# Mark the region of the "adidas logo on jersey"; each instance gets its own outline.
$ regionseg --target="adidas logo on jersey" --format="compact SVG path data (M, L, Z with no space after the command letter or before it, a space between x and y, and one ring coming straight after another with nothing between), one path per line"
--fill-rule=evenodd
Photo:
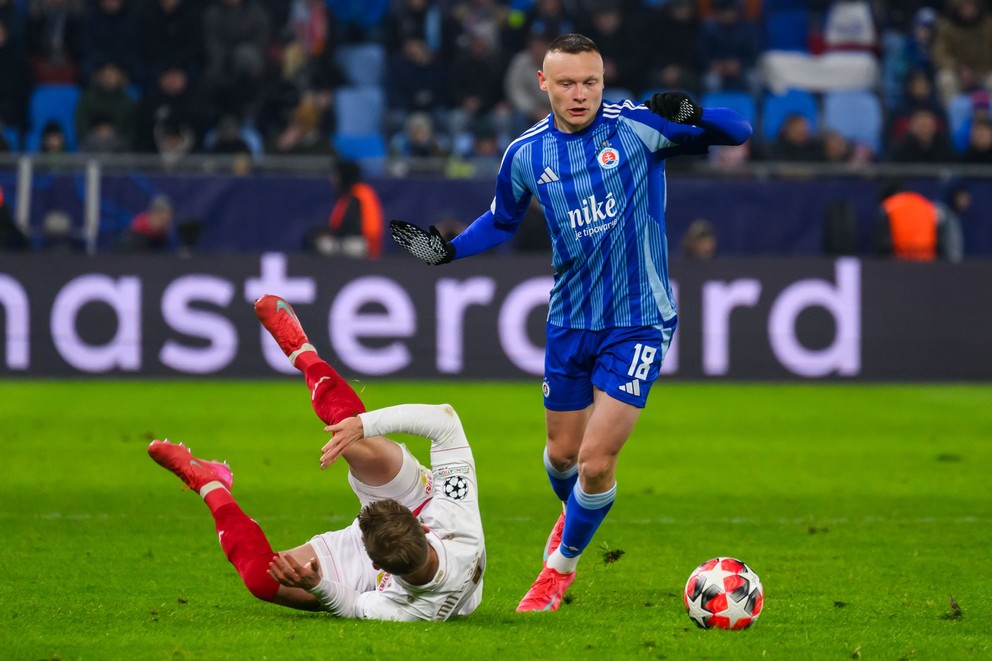
M620 385L619 389L629 394L636 396L640 396L639 380L636 379L628 383Z
M556 181L559 181L559 177L552 171L550 167L546 167L542 175L537 181L538 185L542 185Z

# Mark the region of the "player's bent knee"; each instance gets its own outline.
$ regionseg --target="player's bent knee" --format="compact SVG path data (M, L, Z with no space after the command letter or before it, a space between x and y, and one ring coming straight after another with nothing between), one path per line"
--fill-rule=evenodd
M567 471L577 463L577 457L573 454L564 455L560 454L555 454L549 451L548 455L548 459L553 467L557 470L562 472Z
M604 458L596 458L588 460L579 460L579 475L583 488L590 486L609 488L615 480L615 462L610 459Z
M271 558L267 557L250 564L239 572L246 587L253 596L260 600L270 602L274 601L279 589L279 583L266 573Z

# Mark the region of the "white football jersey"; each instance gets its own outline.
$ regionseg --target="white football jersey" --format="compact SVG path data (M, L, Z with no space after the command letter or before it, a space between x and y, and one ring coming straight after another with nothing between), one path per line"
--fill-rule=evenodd
M353 603L353 611L339 615L361 618L403 621L427 620L438 621L472 612L481 601L486 560L483 531L479 506L475 462L459 418L450 405L430 405L410 404L386 408L360 414L366 437L396 433L406 433L430 439L432 443L430 452L433 484L428 486L433 498L419 511L418 517L429 530L427 540L436 551L439 561L438 572L429 584L417 586L408 584L399 577L380 571L375 590L362 592Z

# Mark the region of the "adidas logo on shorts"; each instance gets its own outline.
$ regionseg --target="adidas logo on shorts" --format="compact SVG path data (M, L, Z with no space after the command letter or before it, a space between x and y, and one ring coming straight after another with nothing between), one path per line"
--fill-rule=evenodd
M628 383L620 385L619 389L629 394L636 396L640 396L639 380L636 379Z

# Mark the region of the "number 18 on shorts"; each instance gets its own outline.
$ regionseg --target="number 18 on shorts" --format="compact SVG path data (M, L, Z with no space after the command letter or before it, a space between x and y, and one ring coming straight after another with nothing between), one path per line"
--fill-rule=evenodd
M644 408L650 387L657 378L665 355L670 345L676 324L674 320L670 326L613 328L596 331L562 328L548 323L545 365L544 395L546 409L565 411L583 409L593 402L593 387L599 388L612 397L640 408Z

